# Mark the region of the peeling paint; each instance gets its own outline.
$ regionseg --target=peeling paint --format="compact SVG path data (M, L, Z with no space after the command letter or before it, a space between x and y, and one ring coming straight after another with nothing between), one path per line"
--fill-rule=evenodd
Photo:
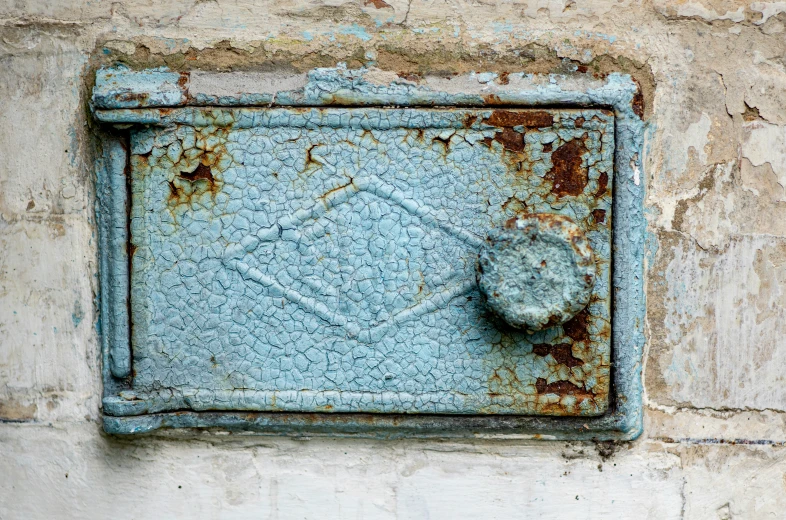
M615 168L620 171L628 170L630 164L638 164L637 154L629 155L631 150L638 150L639 145L637 141L640 130L636 130L638 117L634 115L632 120L627 114L632 114L635 110L635 99L638 89L622 76L613 76L604 81L590 80L580 80L576 82L571 78L564 78L557 82L558 77L544 78L530 75L514 74L507 74L505 83L501 85L497 83L488 83L489 79L483 74L472 75L464 79L455 79L450 82L450 92L441 91L440 86L445 87L449 85L438 79L430 80L425 84L416 84L406 80L399 80L394 77L389 77L389 83L378 82L384 76L380 76L373 82L369 82L364 79L368 75L369 79L374 78L374 71L361 70L357 71L340 68L331 70L316 70L309 73L308 78L308 84L296 90L263 94L254 92L236 92L234 96L204 97L199 92L180 99L180 103L187 104L194 102L200 103L208 101L228 106L232 106L238 103L245 105L263 103L261 102L288 105L307 105L311 104L346 105L402 104L419 105L425 104L429 106L447 104L467 104L476 105L513 103L514 104L528 104L537 105L542 104L571 102L579 105L584 104L591 105L596 102L605 105L613 104L616 108L616 131L617 137L622 139L622 145L617 150ZM194 190L194 194L203 194L209 197L208 199L201 198L203 195L198 195L198 200L186 199L186 203L182 210L173 208L172 219L166 226L187 229L192 228L200 222L209 224L210 218L206 220L201 218L196 219L189 214L193 211L203 211L197 208L209 208L215 203L213 197L225 197L224 192L228 187L226 175L232 170L227 168L232 164L242 165L245 160L237 156L237 151L230 155L219 151L215 146L228 150L231 144L232 150L239 150L232 142L235 138L227 141L229 134L220 128L232 128L231 132L242 132L244 128L250 129L259 124L251 121L262 121L258 117L254 116L254 112L247 110L241 110L236 112L224 111L214 111L208 114L195 110L155 110L151 109L130 111L122 109L127 106L129 96L125 94L119 99L114 100L111 87L107 87L108 83L97 83L93 99L98 109L95 114L99 119L109 123L122 124L133 122L140 124L167 125L191 125L195 124L204 125L210 125L218 128L217 139L213 139L210 135L206 135L202 138L196 136L196 143L201 139L210 147L210 154L216 155L216 159L210 159L209 163L199 160L204 164L211 164L216 161L222 165L217 170L211 167L209 178L207 174L203 175L201 179L197 179L198 175L192 173L198 170L191 166L184 167L176 166L173 172L167 174L168 179L164 184L164 190L170 200L176 200L179 209L182 202L183 193L191 193L191 191L184 192L183 189ZM540 143L542 153L547 157L552 156L556 159L551 170L547 168L541 170L536 161L530 164L526 161L512 170L514 172L523 168L532 168L533 173L542 177L544 181L555 187L554 201L550 203L553 211L565 202L560 199L567 196L575 196L575 194L583 192L585 188L590 192L602 197L611 186L610 179L610 169L605 167L604 176L596 173L582 181L574 180L568 172L581 171L580 163L573 164L578 157L581 161L588 160L590 165L596 161L594 152L587 152L594 149L589 143L600 138L597 133L598 115L591 112L580 113L581 117L573 116L575 120L571 119L562 131L551 132L551 137L545 137L550 134L547 130L541 129L537 131L530 130L531 127L537 127L553 119L554 115L545 118L540 115L547 112L533 112L522 119L514 112L497 111L475 114L463 114L456 122L461 127L466 125L478 131L488 127L480 124L484 121L495 122L500 125L501 131L491 132L488 136L498 135L493 139L498 139L501 144L500 150L504 151L502 157L509 153L515 154L510 157L514 159L516 154L524 150L513 138L512 132L524 132L526 136L525 143ZM137 171L146 171L147 164L152 165L151 161L181 161L185 150L190 148L176 144L180 141L172 141L168 132L150 134L140 133L133 146L133 161L137 168L143 168ZM549 401L548 407L549 413L559 413L560 408L555 408L557 401L551 401L558 397L560 393L564 394L566 401L561 401L560 406L566 406L570 409L577 404L586 403L586 399L581 392L577 393L575 388L585 388L590 380L593 386L600 384L599 388L608 385L594 378L587 379L585 383L577 385L573 383L567 384L558 384L560 380L565 381L565 377L574 377L569 375L571 371L576 375L580 373L575 370L579 367L574 367L564 375L560 370L558 379L537 377L532 380L530 392L537 394L538 389L542 389L545 393L544 395ZM598 418L598 428L605 428L605 426L599 426L622 420L626 426L622 426L623 435L631 435L631 425L635 425L638 420L639 415L635 412L636 379L634 371L632 380L629 373L619 377L617 383L619 391L627 396L625 402L630 404L630 410L624 406L617 411L627 415L604 417ZM494 375L488 381L495 387L488 394L494 400L498 394L502 399L508 391L501 388L510 385L523 390L528 387L521 378L523 374L515 374L519 369L512 370L492 361L488 366L494 368ZM137 395L130 401L123 399L118 400L106 398L104 404L107 411L116 410L111 413L147 413L164 409L158 404L147 404L144 397L140 400ZM341 325L346 329L349 338L356 336L362 340L363 327L357 328L348 322L344 326L344 319L328 311L329 307L321 310L321 304L315 303L308 303L310 299L299 295L295 300L299 302L300 306L304 305L329 323ZM164 382L163 386L167 388L166 392L167 398L160 403L168 403L167 407L183 408L187 402L188 406L200 409L206 406L215 407L217 402L211 398L210 404L200 404L198 394L190 393L185 402L171 393L172 385ZM271 286L268 275L264 275L257 267L253 267L245 261L241 261L236 265L236 270L242 277L254 282L250 287L256 286L262 288ZM247 388L242 399L242 404L233 397L222 399L231 407L255 408L253 393L248 393L253 389L253 385L249 387L249 381L243 382L239 380L234 381L241 372L232 371L233 375L229 380L233 386ZM614 275L614 284L626 284L625 280L628 275L633 272L626 269L636 269L636 253L627 246L620 250L627 251L617 261L622 270ZM436 149L451 150L450 153L463 153L458 140L454 146L453 142L458 131L454 129L444 136L438 135L434 136ZM352 190L369 190L360 184L354 185L358 182L351 174L347 184L338 186L326 195L326 201L330 200L329 206L333 204L332 199L344 200L344 192L354 186ZM570 132L584 133L584 144L580 147L567 153L567 149L561 143L566 139L568 128ZM619 349L618 353L620 364L624 366L624 360L634 360L640 351L640 346L616 344ZM277 409L287 409L287 394L278 390L271 397L270 404L265 405L267 399L257 401L265 410L267 406L272 406ZM326 163L323 155L315 147L308 151L306 159L311 158L320 169L330 164L331 171L337 167L333 160ZM340 411L344 409L341 405L341 401L331 398L321 404L317 404L324 399L317 397L315 403L320 410L331 411ZM585 214L589 226L607 226L616 219L598 219L596 215L589 211ZM145 258L150 258L150 253L145 242L140 243L135 242L136 248L134 254L135 262ZM538 205L522 194L515 195L518 206L510 206L509 211L523 204L536 210ZM346 125L350 121L352 112L338 112L334 113L335 121L334 125ZM155 98L138 96L136 102L138 107L152 104L154 106L161 103ZM484 138L479 141L482 147L477 150L488 148L489 152L498 154L494 140L489 141ZM142 323L135 317L134 337L142 338L149 326L138 326ZM320 113L311 109L301 109L301 111L290 113L295 117L303 117L298 114L313 118ZM618 220L626 226L636 221L628 219L635 218L635 210L632 214L629 210ZM130 431L137 428L131 418L126 418L126 427L112 426L112 428L120 428L114 431ZM224 186L212 195L208 191L202 192L199 186L210 187L216 182ZM295 364L290 368L305 371L311 362L307 355L301 364ZM627 298L625 304L618 302L617 306L624 312L643 312L641 308L637 311L625 311L626 305L632 305L636 298ZM146 354L142 353L138 358L135 354L135 362L145 363L151 359L152 351ZM418 112L405 112L411 120L405 126L413 124L417 126ZM441 410L450 411L454 405L449 405L445 408L441 405L435 409L427 404L423 411L430 410ZM597 243L596 247L601 246L598 250L601 256L608 254L608 246ZM145 227L138 227L142 221L135 218L136 226L134 236L138 236ZM214 355L210 358L214 366L219 366L223 363L218 356ZM615 204L633 204L634 209L636 204L635 200L626 202L627 197L623 196L621 202L615 201ZM185 92L190 88L187 81L181 83L181 93ZM188 135L188 126L179 126L177 132L184 131L183 135ZM501 405L493 405L489 409L498 413L505 409L498 407ZM262 231L257 234L263 242L270 239ZM137 378L141 377L146 372L137 366ZM132 75L137 73L121 71L115 75ZM185 173L192 176L181 181L177 180ZM624 239L629 240L635 237L635 234L626 234ZM575 213L576 207L571 205L564 207ZM565 325L566 332L575 323L570 322ZM402 198L402 203L405 208L411 203ZM421 210L411 209L423 219ZM276 290L282 291L286 296L288 289L282 287ZM504 346L495 355L503 354L506 350ZM165 396L157 389L158 400ZM284 174L284 170L279 169L274 172L280 175ZM382 134L378 135L374 134L374 140L380 140ZM255 247L250 241L247 247L252 247L249 251L253 251ZM237 182L236 175L232 174L232 183ZM575 356L585 356L580 351L576 351ZM167 79L163 85L165 91L169 83ZM610 208L604 208L604 213L608 216ZM358 113L370 115L376 112L358 112ZM157 384L161 385L163 380L156 378ZM613 145L608 140L609 150L613 149ZM472 140L469 135L463 137L464 140ZM512 183L512 187L519 186L518 181ZM372 182L372 191L383 189L378 187L374 188ZM498 204L505 202L504 197L499 199ZM424 309L431 309L430 305L425 303ZM241 86L252 84L248 82L241 82ZM287 225L280 229L288 230L291 226ZM466 400L469 394L464 394L462 401ZM375 406L384 406L384 400ZM623 334L621 330L616 333L612 330L612 334ZM297 319L305 324L309 320ZM412 202L414 208L418 207L417 202ZM144 323L154 323L144 318ZM526 389L520 396L528 395ZM193 157L195 161L199 156L200 152ZM401 403L407 403L411 400L404 399ZM130 81L127 85L135 85L134 81ZM438 112L430 112L432 118ZM633 338L629 333L625 333L626 337ZM392 150L389 145L385 147L388 151ZM605 160L610 160L611 155L607 155ZM424 128L430 128L431 124L426 124ZM604 283L596 287L607 287ZM586 83L585 87L581 89L582 82ZM411 405L407 404L404 409L409 409ZM539 133L543 134L543 138L538 138ZM294 356L294 361L299 360L298 356ZM451 294L451 299L459 294ZM234 253L229 257L225 258L235 258ZM170 285L165 281L164 286L168 287ZM345 115L350 118L344 122ZM633 435L636 431L635 426L633 426ZM451 123L445 129L452 128ZM238 286L235 282L229 286ZM521 404L515 404L513 410ZM593 334L598 333L593 327ZM211 138L215 144L210 145ZM490 405L479 405L484 408ZM456 112L447 112L444 114L450 114ZM308 169L308 159L305 165ZM537 357L543 360L543 355ZM564 91L563 87L570 87ZM444 143L437 143L441 139ZM201 323L205 320L196 320ZM141 428L147 429L149 425ZM142 177L147 179L147 174ZM536 343L542 344L543 340ZM509 137L506 133L512 133ZM573 335L578 339L579 335ZM393 407L391 411L398 409ZM372 132L375 127L371 126ZM635 132L630 134L631 129ZM531 159L535 160L534 154ZM304 207L300 212L307 209ZM271 230L276 231L274 226ZM300 384L295 381L296 386ZM260 111L260 115L265 113ZM182 136L177 139L182 140ZM602 366L607 364L602 362ZM542 384L537 382L542 380ZM255 239L254 243L259 242ZM155 142L160 144L151 144ZM235 85L239 84L235 81ZM367 183L364 179L363 183ZM505 186L504 182L501 186ZM384 335L384 331L380 330ZM413 373L413 377L417 374Z

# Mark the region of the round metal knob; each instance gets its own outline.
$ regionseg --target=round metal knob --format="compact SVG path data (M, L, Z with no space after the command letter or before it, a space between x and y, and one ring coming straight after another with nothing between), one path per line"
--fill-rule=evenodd
M489 306L510 325L532 332L564 323L581 311L589 301L596 278L596 271L593 252L589 242L580 228L568 217L552 214L531 214L509 220L504 228L492 230L479 257L478 276L479 287Z

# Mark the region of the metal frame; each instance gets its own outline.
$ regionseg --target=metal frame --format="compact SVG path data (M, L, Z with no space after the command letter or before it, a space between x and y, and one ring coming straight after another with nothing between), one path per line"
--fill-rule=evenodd
M642 432L642 355L644 347L644 268L646 223L643 212L644 186L640 183L645 124L641 112L641 91L629 75L611 74L600 80L587 75L570 76L509 74L502 85L495 73L473 74L451 78L426 78L418 83L382 75L374 69L349 70L341 68L316 69L305 75L222 73L176 73L163 69L136 71L118 68L98 70L92 101L95 119L122 131L132 125L154 124L161 119L161 108L192 106L234 107L239 106L327 106L601 107L613 110L615 118L615 175L613 202L612 394L609 412L600 417L482 416L339 413L240 412L201 412L183 411L125 416L104 415L104 430L114 434L144 433L161 428L219 428L276 435L451 438L493 437L505 438L633 440ZM132 369L128 311L129 291L127 149L124 139L114 132L100 136L102 152L97 164L100 288L100 317L105 405L120 399L133 406L123 395L131 386Z

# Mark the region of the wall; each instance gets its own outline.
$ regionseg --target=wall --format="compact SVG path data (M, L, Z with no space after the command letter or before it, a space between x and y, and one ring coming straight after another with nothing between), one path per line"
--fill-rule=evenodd
M786 506L786 318L786 3L725 0L617 0L353 0L199 0L182 2L9 0L0 7L0 457L0 518L368 518L543 517L690 519L784 518ZM121 439L102 435L95 298L97 288L92 125L86 101L95 67L117 61L136 67L166 65L179 70L302 70L344 62L354 68L368 62L411 78L427 72L500 71L630 73L642 84L649 131L642 183L646 184L649 227L645 432L639 440L624 445L479 439L464 442L292 439L200 433Z

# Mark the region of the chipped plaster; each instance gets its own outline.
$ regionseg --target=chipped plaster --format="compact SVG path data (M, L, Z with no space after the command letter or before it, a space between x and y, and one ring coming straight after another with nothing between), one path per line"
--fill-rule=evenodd
M784 445L786 408L779 388L786 323L780 316L786 212L778 137L786 124L784 3L719 0L628 2L571 1L439 2L389 0L385 3L335 0L319 3L268 1L152 3L146 2L46 2L27 0L0 5L0 51L4 74L0 76L0 184L0 240L6 253L0 259L0 423L0 475L0 517L50 518L67 509L88 518L190 514L244 517L455 517L481 504L498 516L576 514L576 507L589 518L779 518L786 507ZM190 438L144 437L141 442L122 442L100 434L100 368L95 305L97 263L92 176L94 132L86 104L95 68L117 61L138 69L161 66L184 70L303 73L315 67L372 65L415 82L430 74L449 85L453 73L502 72L555 73L628 73L641 83L648 129L640 181L647 187L648 244L644 433L639 440L602 459L603 446L482 438L466 441L354 441L254 439L208 433ZM685 154L685 129L699 121L696 158L675 174L665 166L668 153Z

